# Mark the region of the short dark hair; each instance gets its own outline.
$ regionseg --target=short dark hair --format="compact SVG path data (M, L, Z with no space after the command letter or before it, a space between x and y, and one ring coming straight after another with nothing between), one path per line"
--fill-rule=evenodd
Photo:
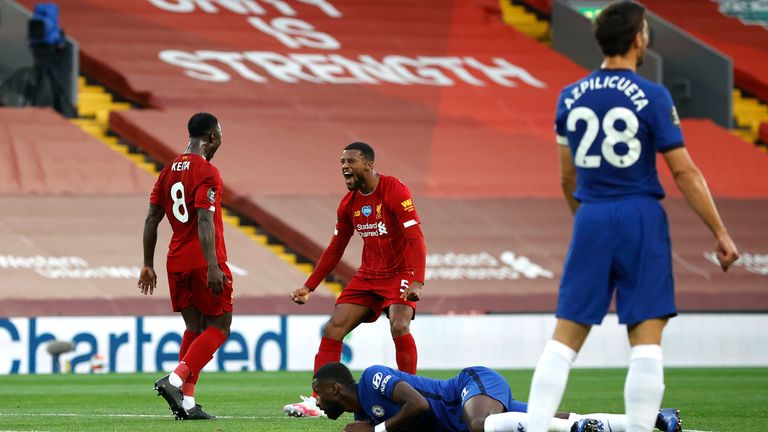
M217 118L211 114L206 112L195 113L189 120L188 125L189 137L194 138L204 137L217 128L218 124Z
M602 10L596 19L593 26L593 33L604 55L609 56L623 55L628 52L637 33L642 32L645 15L645 8L641 5L632 1L620 1L612 3Z
M313 377L319 381L323 381L330 380L341 384L348 387L354 385L355 381L349 369L344 364L337 362L331 362L333 363L328 363L319 368Z
M364 158L370 161L375 161L375 153L372 147L366 143L362 142L353 142L345 147L344 150L359 150Z

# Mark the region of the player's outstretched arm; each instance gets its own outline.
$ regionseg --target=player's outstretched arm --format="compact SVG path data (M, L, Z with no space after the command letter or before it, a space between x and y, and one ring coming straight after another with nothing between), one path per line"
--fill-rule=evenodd
M155 246L156 248L158 226L164 216L164 209L161 207L150 203L145 221L143 236L143 254L144 258L143 267L137 284L140 291L143 295L153 294L157 281L157 277L153 267Z
M310 275L302 288L293 291L289 294L292 300L298 304L303 304L308 301L309 295L325 278L338 265L351 238L353 231L351 224L345 223L337 223L337 227L329 245L324 251L311 275Z
M707 226L715 237L717 256L723 271L727 271L728 267L739 258L739 253L724 224L718 212L705 179L685 148L681 147L664 153L664 157L678 187L685 197L688 203Z
M222 294L226 277L222 270L219 268L215 242L215 231L213 219L213 213L207 209L199 208L197 210L198 236L200 241L204 256L208 265L208 275L207 273L208 286L213 295L217 295Z

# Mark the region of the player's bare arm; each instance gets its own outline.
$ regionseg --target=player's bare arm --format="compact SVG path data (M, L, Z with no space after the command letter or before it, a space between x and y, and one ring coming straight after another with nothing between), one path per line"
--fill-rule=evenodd
M409 286L403 289L402 290L401 298L405 300L411 301L415 302L421 300L422 293L423 283L419 281L412 281Z
M688 203L715 236L717 257L724 272L739 258L739 253L724 224L721 219L711 195L705 179L685 148L681 147L664 153L665 160L672 173L678 187L685 197Z
M392 400L401 406L400 411L385 422L386 430L398 430L418 419L421 415L429 410L429 403L421 394L405 381L399 381L395 386L392 395ZM346 425L348 426L343 431L366 432L374 431L374 427L361 422L357 422Z
M302 287L298 289L291 292L290 294L291 300L300 305L306 304L308 302L312 292L310 288L306 286L302 286Z
M217 295L222 294L226 277L222 270L219 267L216 253L215 240L215 231L213 219L213 213L207 209L197 208L198 226L198 233L204 256L208 265L208 274L207 276L208 286L213 295Z
M305 284L300 288L291 292L289 295L292 301L300 305L307 303L312 292L339 263L343 255L345 249L353 233L353 229L351 223L344 223L345 219L341 218L341 223L337 223L337 229L330 243L321 256L315 268Z
M164 209L160 206L150 204L145 221L143 236L143 243L144 261L137 286L142 294L147 295L152 295L157 283L157 277L153 267L155 246L156 248L158 226L164 216Z
M578 208L579 203L573 196L577 186L576 179L576 170L573 161L572 153L570 147L561 145L559 147L560 172L561 186L562 190L567 203L573 215Z

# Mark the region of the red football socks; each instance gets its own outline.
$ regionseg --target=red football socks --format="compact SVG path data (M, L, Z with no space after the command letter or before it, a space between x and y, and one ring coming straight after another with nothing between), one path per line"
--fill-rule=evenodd
M194 384L190 382L184 382L182 385L181 389L182 393L185 397L192 397L194 396L195 388L195 384ZM192 378L196 380L197 375Z
M192 343L201 333L195 332L189 330L185 330L183 334L182 340L180 345L179 356L179 361L181 361Z
M315 357L314 368L315 374L319 368L328 363L335 362L340 362L343 344L339 341L330 338L322 337L318 352Z
M190 369L186 363L182 360L173 372L182 380L182 382L186 381L189 377L191 373ZM177 385L172 381L171 381L172 385Z
M327 337L322 337L318 352L315 357L314 368L314 373L316 373L320 367L328 363L335 362L339 362L341 358L343 343ZM311 396L316 397L314 390Z
M202 368L212 359L215 352L226 340L226 335L216 327L210 326L192 342L178 367L174 372L184 381L187 381L190 376L198 376Z
M182 339L180 346L179 357L180 362L183 359L192 343L201 333L185 330ZM194 396L194 390L199 374L188 376L187 380L183 383L181 388L182 392L185 396Z
M396 360L399 370L407 373L414 374L416 373L417 365L417 358L418 358L416 345L414 339L410 333L397 337L393 338L396 351Z

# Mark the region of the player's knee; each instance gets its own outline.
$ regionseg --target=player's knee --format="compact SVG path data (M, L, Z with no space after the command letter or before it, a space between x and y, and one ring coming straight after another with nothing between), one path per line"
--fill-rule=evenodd
M403 319L401 320L392 320L390 323L390 327L391 333L393 337L399 337L410 333L410 320Z
M345 331L345 327L332 319L327 322L323 328L323 337L330 338L336 340L341 340L346 335Z

